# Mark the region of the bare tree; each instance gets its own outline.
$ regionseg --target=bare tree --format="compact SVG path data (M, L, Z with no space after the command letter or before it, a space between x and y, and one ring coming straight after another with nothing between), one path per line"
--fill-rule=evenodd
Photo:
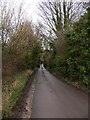
M40 4L39 5L39 9L41 12L40 16L43 18L44 22L45 25L54 32L57 37L58 35L58 31L60 34L60 30L62 33L64 29L65 30L68 26L69 27L72 22L77 20L78 18L79 20L80 15L84 13L83 4L82 2L77 2L79 3L72 2L72 0L69 2L67 2L64 0L61 2L61 0L53 1L55 0L51 1L53 0L48 0L47 2L43 2Z
M1 25L1 38L3 43L5 43L8 37L8 34L10 34L11 26L11 20L13 16L13 14L9 8L7 11L7 7L5 4L4 6L0 6L1 8L0 7L1 11L0 15Z
M46 39L42 40L48 44L49 46L49 43L55 44L53 45L56 47L57 51L57 55L62 56L60 57L65 58L65 56L67 49L66 50L67 42L68 42L66 38L65 39L65 34L73 29L73 22L77 21L78 19L79 21L80 16L85 13L83 12L87 9L83 8L83 2L74 2L71 0L69 1L71 2L69 2L65 0L56 0L58 1L52 0L50 0L42 2L39 4L39 10L40 10L39 14L42 18L44 22L43 21L43 25L47 27L47 31L49 31L48 37L45 38L47 38L47 42ZM49 34L51 34L51 36L54 36L53 39L55 42L52 41L52 39L49 39ZM46 37L43 34L44 38Z
M1 4L0 5L0 32L1 30L0 35L3 45L9 41L10 39L10 38L18 28L23 21L23 9L22 11L23 7L22 9L22 4L20 5L18 11L16 15L15 8L12 8L8 7L7 3L3 3Z

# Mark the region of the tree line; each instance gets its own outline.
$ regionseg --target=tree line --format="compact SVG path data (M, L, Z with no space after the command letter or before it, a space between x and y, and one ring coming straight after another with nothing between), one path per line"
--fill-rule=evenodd
M24 19L25 14L23 12L23 6L21 3L20 5L17 11L18 12L14 12L17 10L15 8L11 8L5 3L4 3L0 5L0 11L1 9L0 16L0 21L1 19L0 26L0 39L2 46L2 70L3 76L5 75L9 75L14 74L20 71L27 69L34 69L39 66L40 62L40 58L42 49L41 47L41 43L39 39L39 35L38 32L30 20Z
M49 0L45 2L41 2L39 5L39 14L43 20L43 25L41 22L36 26L38 27L34 27L31 21L26 19L24 19L25 14L23 12L23 8L22 3L19 7L17 14L16 15L15 8L9 8L6 4L0 5L0 11L1 9L0 18L1 22L0 23L0 29L1 33L0 35L0 39L2 46L3 75L12 74L25 69L35 69L35 68L40 66L40 63L44 62L46 68L55 73L61 76L68 78L68 80L74 81L78 81L82 83L86 86L88 85L88 82L90 78L89 72L90 70L90 60L89 62L90 57L89 53L90 49L89 50L90 38L90 2L72 2L72 0L68 2L64 0L63 1L59 0L57 1L51 0Z
M55 73L59 75L59 76L63 76L65 78L70 81L75 81L80 82L86 86L90 85L88 84L90 77L89 73L90 69L90 57L89 53L90 51L89 47L90 43L90 2L74 2L70 1L68 2L64 0L61 2L60 0L56 1L52 1L50 0L46 2L42 2L39 6L39 8L41 12L41 17L43 18L45 27L47 28L48 34L42 32L44 38L43 40L45 44L43 45L47 46L48 45L44 51L44 61L46 68Z

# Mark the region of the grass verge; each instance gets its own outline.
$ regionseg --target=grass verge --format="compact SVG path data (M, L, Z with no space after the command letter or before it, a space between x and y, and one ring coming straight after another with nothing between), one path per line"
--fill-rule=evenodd
M3 77L3 86L2 93L3 91L2 99L3 97L2 102L2 107L3 105L2 111L3 117L8 118L10 115L11 111L13 107L16 103L18 99L19 99L23 92L23 90L29 77L32 73L32 71L31 70L27 70L22 72L21 72L15 75L9 76L7 76Z

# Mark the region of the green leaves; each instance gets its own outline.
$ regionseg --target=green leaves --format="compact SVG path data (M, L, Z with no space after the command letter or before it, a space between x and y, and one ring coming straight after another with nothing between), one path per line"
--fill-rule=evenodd
M85 13L84 16L81 16L80 20L74 23L73 22L73 27L70 28L73 28L69 31L66 31L64 35L66 35L63 38L65 42L64 43L64 47L61 40L60 42L60 46L59 44L57 45L58 49L58 53L61 53L59 54L55 53L57 54L55 56L50 58L48 61L49 62L48 64L48 68L54 72L58 74L68 78L68 80L75 81L73 82L79 83L79 82L86 86L90 87L89 83L88 85L90 78L89 72L90 70L90 40L87 29L88 28L87 15L89 13ZM64 49L64 52L62 52L62 49ZM65 50L66 48L66 52ZM63 56L65 57L62 57Z
M81 18L78 22L74 23L73 27L73 31L72 31L68 34L67 35L68 40L69 38L68 45L68 54L66 60L66 61L68 65L68 73L70 78L73 79L79 80L83 82L86 86L88 84L89 76L89 72L90 66L87 65L90 63L88 63L90 59L90 54L89 56L90 49L89 47L90 41L88 37L87 29L86 29L88 25L87 24L87 18L85 13L85 16L81 17Z

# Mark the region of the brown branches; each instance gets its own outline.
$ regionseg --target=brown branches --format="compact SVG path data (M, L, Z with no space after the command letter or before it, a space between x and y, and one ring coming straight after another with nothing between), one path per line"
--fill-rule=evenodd
M83 3L81 2L76 2L78 3L72 2L72 0L69 2L67 2L64 0L61 2L61 0L55 1L54 0L52 1L50 0L46 2L41 2L43 3L39 4L39 10L42 12L40 12L41 14L40 15L43 19L45 23L48 27L48 28L52 30L56 35L57 37L57 31L62 31L62 29L64 29L68 27L72 22L78 20L80 17L85 11L85 9L83 7Z

